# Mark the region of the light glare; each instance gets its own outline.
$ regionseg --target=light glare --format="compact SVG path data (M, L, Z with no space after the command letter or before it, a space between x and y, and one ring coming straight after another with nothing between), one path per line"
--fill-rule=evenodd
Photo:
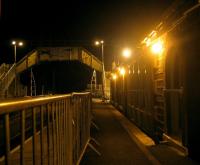
M23 42L19 42L19 46L23 46Z
M112 75L113 80L116 80L117 79L117 75L115 74Z
M120 74L124 76L126 71L125 70L124 68L120 68Z
M12 45L15 45L16 43L16 41L12 41Z
M125 58L129 58L131 55L131 50L127 48L123 50L123 55Z
M95 45L99 45L100 44L99 41L95 41Z
M163 50L163 44L160 40L158 41L152 45L151 49L154 54L161 54Z

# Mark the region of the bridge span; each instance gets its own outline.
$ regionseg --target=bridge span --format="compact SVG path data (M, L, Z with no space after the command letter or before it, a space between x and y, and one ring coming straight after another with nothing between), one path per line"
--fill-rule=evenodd
M87 88L87 84L90 84L93 74L94 69L98 74L98 83L101 84L102 62L91 53L85 49L81 47L39 47L30 52L23 58L15 64L11 65L7 65L3 64L1 68L0 88L1 98L7 97L18 96L31 95L34 93L43 94L45 90L47 93L65 93L75 91L85 90ZM54 87L57 86L57 88Z

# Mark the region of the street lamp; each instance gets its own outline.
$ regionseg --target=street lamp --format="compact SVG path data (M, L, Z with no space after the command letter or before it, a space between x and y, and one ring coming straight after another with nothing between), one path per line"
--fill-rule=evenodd
M131 51L129 48L125 48L122 53L123 57L128 58L130 58L132 52Z
M119 71L120 75L122 75L122 96L124 107L124 112L126 116L127 114L127 87L125 78L126 70L124 67L120 68Z
M160 40L156 41L156 42L152 44L151 49L151 51L155 54L162 54L164 48L163 47L163 42Z
M16 50L17 46L21 46L19 47L23 46L23 42L19 41L21 42L13 41L12 40L12 44L14 47L14 62L16 65Z
M13 41L12 40L12 44L14 47L14 65L16 65L16 60L17 62L16 56L17 58L16 51L18 45L19 47L23 46L23 42L19 41L21 42ZM17 95L17 79L16 66L15 67L15 93L14 94L16 98Z
M102 40L100 41L95 41L95 45L97 46L101 45L101 51L102 65L102 90L103 100L105 97L105 91L106 85L105 78L105 74L104 59L104 41Z

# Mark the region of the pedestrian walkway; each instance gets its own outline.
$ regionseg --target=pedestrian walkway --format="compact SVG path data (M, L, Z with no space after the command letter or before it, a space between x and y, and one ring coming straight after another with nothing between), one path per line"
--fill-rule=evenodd
M102 103L95 101L93 105L94 119L99 128L99 130L94 130L94 127L92 130L92 135L100 144L100 146L96 146L99 151L101 152L101 156L99 156L94 152L88 148L88 149L85 154L81 163L81 165L112 165L110 164L117 165L133 165L131 164L138 165L150 165L151 163L146 157L144 153L141 151L137 145L131 138L119 122L115 116L114 112L115 110L111 105L104 103Z
M89 148L87 149L83 158L80 165L147 165L151 164L156 165L164 164L165 165L182 164L189 165L193 165L198 164L188 158L182 155L171 146L166 143L165 144L155 145L154 141L146 135L132 123L127 120L124 116L111 105L107 103L103 103L99 100L95 99L93 101L93 105L94 121L99 126L99 130L94 127L91 128L91 136L95 138L100 144L100 146L94 144L96 148L101 154L101 156L97 155L94 151Z

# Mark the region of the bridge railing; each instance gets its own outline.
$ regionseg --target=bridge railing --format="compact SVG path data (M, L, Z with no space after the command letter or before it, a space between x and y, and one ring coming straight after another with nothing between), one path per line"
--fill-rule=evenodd
M0 81L0 92L2 92L6 90L15 77L15 66L17 65L13 64L4 76Z
M49 165L54 164L58 165L63 164L72 165L79 164L87 146L90 140L91 101L91 97L90 93L72 93L74 94L52 96L29 98L25 98L21 100L0 103L0 129L1 133L0 140L0 164L4 164L8 165L13 164L22 164L20 165L29 164L47 164ZM15 161L19 159L19 162Z
M10 66L11 65L7 64L4 63L0 65L0 81L4 76L4 75L8 70Z

